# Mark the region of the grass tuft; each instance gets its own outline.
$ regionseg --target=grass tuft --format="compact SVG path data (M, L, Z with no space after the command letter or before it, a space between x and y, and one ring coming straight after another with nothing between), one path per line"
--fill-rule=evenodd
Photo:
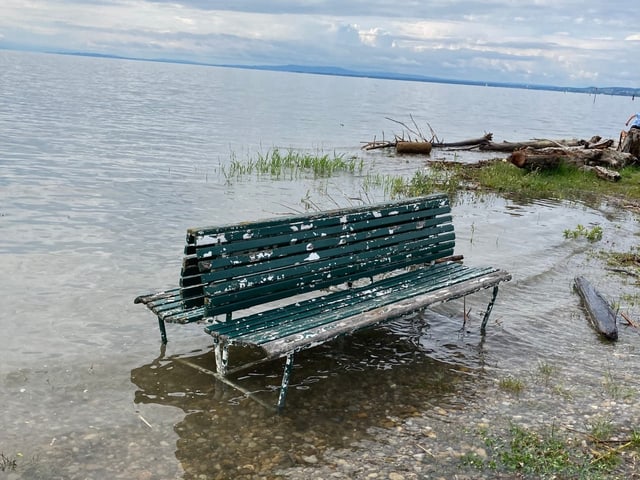
M343 155L335 153L331 155L327 154L317 155L306 154L292 150L282 151L276 148L264 154L260 154L257 159L248 159L242 162L233 155L228 167L223 167L222 171L227 181L238 180L248 175L256 175L260 176L267 175L274 179L287 179L294 180L299 178L303 175L311 173L314 178L327 178L340 173L361 173L364 168L364 161L355 157L347 158Z

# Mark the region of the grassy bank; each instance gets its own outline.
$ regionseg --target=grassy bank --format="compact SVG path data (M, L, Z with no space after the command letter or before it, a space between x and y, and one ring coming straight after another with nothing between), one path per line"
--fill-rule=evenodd
M609 182L598 178L593 172L583 171L571 165L561 165L557 168L542 171L532 172L517 168L509 163L495 160L482 166L467 166L457 163L453 164L439 163L432 165L428 170L416 172L411 179L391 179L386 182L391 186L390 193L395 196L426 194L438 189L454 194L460 190L472 189L481 192L494 192L509 198L524 199L548 199L593 201L599 199L617 199L623 202L640 203L640 168L636 166L626 167L620 171L622 178L619 182Z

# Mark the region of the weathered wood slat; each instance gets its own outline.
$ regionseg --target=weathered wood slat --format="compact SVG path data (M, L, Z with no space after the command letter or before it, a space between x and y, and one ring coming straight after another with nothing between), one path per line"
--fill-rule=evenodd
M482 276L471 278L463 282L443 288L432 290L420 295L403 299L393 303L387 304L372 310L367 310L332 323L323 325L307 331L302 335L298 333L290 336L277 338L260 346L266 353L269 358L275 358L283 356L291 352L312 348L336 337L378 324L392 318L397 318L433 305L462 297L511 279L510 275L506 272L501 270L495 270Z
M251 222L245 222L229 225L187 229L187 245L204 245L208 243L214 244L233 238L245 240L244 234L248 231L264 230L269 233L268 228L272 228L272 234L278 234L282 229L283 224L289 225L293 233L307 230L314 227L325 228L330 225L339 225L361 221L365 221L387 216L395 216L405 212L418 211L427 209L437 213L438 208L443 208L443 213L450 211L447 197L440 194L436 194L418 199L411 199L383 204L346 208L322 212L317 212L286 217L278 217L261 221ZM231 236L235 231L236 237Z
M334 293L315 299L311 299L273 310L208 326L205 330L212 335L222 337L231 343L262 345L277 338L303 332L324 325L370 310L429 292L465 282L489 274L495 273L496 269L486 268L471 268L458 264L453 263L436 265L423 271L409 272L397 277L376 282L372 285Z
M244 329L256 332L262 329L271 328L276 325L283 325L290 322L301 321L308 317L315 317L325 311L339 310L345 307L345 303L355 306L359 302L366 302L370 299L388 293L392 289L408 288L409 283L427 282L436 283L436 278L451 274L458 267L454 264L440 264L433 267L404 273L401 277L392 277L375 281L375 283L355 288L351 288L328 293L320 297L312 298L299 302L249 316L221 322L207 327L207 331L212 334L224 336L230 339L242 334Z
M220 243L198 246L194 252L198 259L223 255L230 255L236 252L250 251L268 247L286 246L292 244L305 245L307 241L313 241L325 237L349 238L349 235L355 235L362 232L374 232L380 228L383 236L390 226L399 228L403 225L418 225L429 226L451 222L451 215L443 216L449 210L443 208L439 209L415 212L386 214L353 222L346 220L345 216L333 218L331 223L317 221L301 227L295 224L282 223L277 231L272 225L270 236L263 231L251 228L238 232L231 232L237 235L225 235L225 241Z
M214 255L200 257L200 251L198 252L199 262L199 271L202 273L218 269L231 268L236 269L246 265L255 266L257 263L271 265L275 258L286 258L297 255L307 256L312 251L316 252L351 246L351 251L366 250L370 249L372 241L380 245L387 243L399 243L436 235L454 230L452 226L434 218L427 221L409 222L381 228L373 228L367 231L351 232L325 232L300 242L297 238L295 244L291 240L277 244L264 243L261 250L249 249L237 250L232 254L221 255L219 251ZM291 261L296 262L295 257Z
M447 256L453 254L453 245L449 244L439 250L423 253L407 259L406 252L391 253L386 257L377 256L370 259L362 260L356 257L345 257L324 262L321 268L313 265L298 267L297 271L288 271L287 278L280 278L276 276L272 278L262 276L257 280L261 282L249 289L226 291L220 290L218 285L205 287L206 298L205 303L207 314L211 316L228 311L230 306L235 304L240 305L244 308L261 303L257 301L258 297L267 301L272 301L315 290L326 288L347 281L353 281L374 276L418 263L427 263L443 256ZM230 285L234 288L242 281L232 281ZM215 294L215 303L211 299Z
M414 230L391 236L387 233L385 237L378 236L362 241L352 238L348 239L340 238L322 238L316 242L308 242L306 245L276 248L257 252L249 252L242 256L224 257L211 262L200 262L207 263L208 274L204 272L200 275L204 283L211 283L221 279L235 278L267 271L271 272L290 268L310 262L317 262L322 259L328 259L350 255L364 255L368 254L385 255L384 247L391 249L407 244L414 245L418 248L427 241L431 245L456 239L454 234L446 235L447 231L452 232L452 227L448 225L440 228L435 227L425 230Z

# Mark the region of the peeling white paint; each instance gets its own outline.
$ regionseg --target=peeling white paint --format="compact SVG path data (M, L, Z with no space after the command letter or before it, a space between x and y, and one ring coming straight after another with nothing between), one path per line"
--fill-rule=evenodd
M211 244L216 244L227 243L226 235L223 233L216 235L205 235L196 238L196 246Z
M308 243L306 246L306 250L309 251L310 251L314 250L314 246L313 243Z
M250 259L252 262L261 261L268 259L273 255L273 251L269 250L270 251L263 251L255 253L251 255L250 254Z
M249 231L244 234L243 237L244 240L248 240L253 238L253 233Z
M317 253L313 252L305 258L305 261L312 261L319 260L320 258L320 257Z
M377 211L372 211L372 215L376 218L381 218L382 216L381 212Z

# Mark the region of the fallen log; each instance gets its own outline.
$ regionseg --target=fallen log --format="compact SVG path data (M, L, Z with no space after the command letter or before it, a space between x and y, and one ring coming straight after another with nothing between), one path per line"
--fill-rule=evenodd
M555 141L551 140L535 140L523 142L500 142L502 143L489 142L482 144L479 148L482 150L486 150L506 152L513 152L517 150L521 150L527 148L534 149L538 149L558 147L583 147L588 143L583 140L571 139L573 140L559 140Z
M609 340L617 340L618 336L617 322L618 314L596 289L592 286L590 282L580 275L574 278L574 286L581 298L590 321L595 330Z
M479 138L466 140L455 142L434 142L433 147L444 148L465 147L469 147L485 145L491 143L493 137L493 133L486 133L483 137Z
M397 141L396 144L396 152L400 154L420 154L429 155L432 149L432 143L424 141L422 142L414 141L416 142L406 141Z
M605 149L609 148L613 146L614 140L612 139L602 139L599 137L593 137L585 147L585 148L590 149Z

